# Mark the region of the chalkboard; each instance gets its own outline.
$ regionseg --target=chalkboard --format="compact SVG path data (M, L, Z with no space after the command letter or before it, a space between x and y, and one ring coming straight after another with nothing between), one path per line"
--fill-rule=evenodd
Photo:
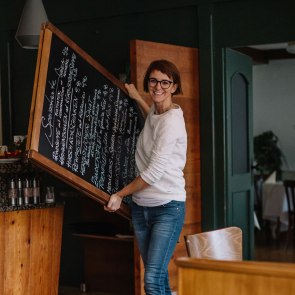
M136 176L134 156L137 138L141 130L143 121L141 113L136 104L127 94L122 83L115 78L72 41L51 24L47 22L41 33L32 103L27 145L28 157L34 162L101 203L106 204L110 194L114 193L132 181ZM122 209L118 212L128 217L129 213L127 204L123 204Z

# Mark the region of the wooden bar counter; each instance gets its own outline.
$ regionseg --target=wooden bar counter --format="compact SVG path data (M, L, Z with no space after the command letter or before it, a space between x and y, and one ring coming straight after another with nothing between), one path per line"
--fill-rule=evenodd
M0 294L3 295L53 295L58 294L58 287L60 264L61 243L62 237L63 211L63 205L57 205L29 209L8 211L0 211Z

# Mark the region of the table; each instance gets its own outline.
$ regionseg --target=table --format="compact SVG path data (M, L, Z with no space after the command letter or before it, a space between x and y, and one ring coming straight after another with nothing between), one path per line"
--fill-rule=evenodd
M287 230L288 224L288 212L287 199L285 193L285 189L282 181L278 182L270 183L267 182L263 183L262 196L262 217L264 220L268 220L274 223L277 223L281 232L282 231Z

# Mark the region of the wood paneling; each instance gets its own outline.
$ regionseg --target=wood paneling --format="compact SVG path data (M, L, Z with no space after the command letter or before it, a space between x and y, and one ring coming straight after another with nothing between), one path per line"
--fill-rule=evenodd
M183 94L173 97L174 102L180 105L183 111L188 137L187 163L184 171L187 195L185 224L171 262L169 266L169 272L171 288L176 291L177 285L177 271L174 260L178 257L187 255L183 236L189 233L196 233L201 231L201 196L200 173L200 142L199 109L199 82L198 59L198 49L172 45L136 40L131 41L131 80L136 86L140 93L149 104L151 104L148 94L143 91L143 81L146 70L151 61L158 59L166 59L176 64L180 72L182 81ZM136 259L139 259L137 250L135 253L135 277L141 279L140 283L136 282L136 289L135 294L144 294L142 280L144 271L142 263Z
M14 294L21 295L51 295L58 294L58 286L60 262L61 241L62 237L63 207L39 209L6 212L0 213L0 278L0 295L10 295Z

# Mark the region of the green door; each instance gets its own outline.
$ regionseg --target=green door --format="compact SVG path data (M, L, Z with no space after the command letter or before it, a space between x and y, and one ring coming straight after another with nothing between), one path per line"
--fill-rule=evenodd
M253 159L253 134L252 127L253 123L252 96L252 60L247 56L231 49L224 50L225 88L225 97L226 105L225 109L226 127L226 140L227 144L226 153L226 177L227 181L226 218L228 225L234 225L240 227L243 232L243 255L244 259L252 259L254 247L254 214L253 191L253 180L251 166Z

